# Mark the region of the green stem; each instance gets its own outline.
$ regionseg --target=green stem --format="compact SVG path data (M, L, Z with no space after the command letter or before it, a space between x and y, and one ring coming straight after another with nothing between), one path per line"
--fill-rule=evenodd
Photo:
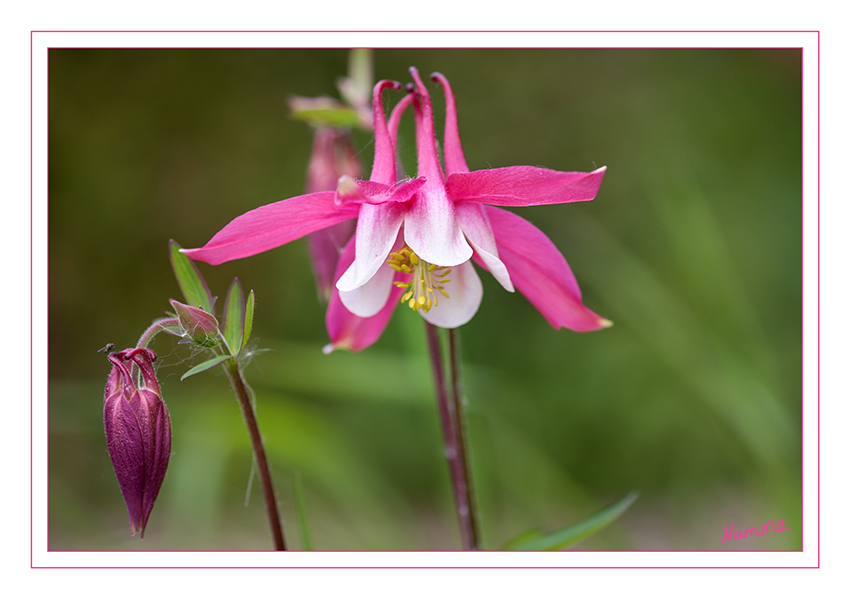
M285 542L276 500L272 479L260 432L244 379L235 359L227 361L223 364L242 410L248 430L253 450L255 463L261 483L270 529L274 542L275 550L286 550Z
M455 402L449 400L446 382L438 328L426 321L426 332L443 435L445 453L449 467L456 513L460 528L463 550L478 550L478 542L472 507L470 502L469 481L458 423Z

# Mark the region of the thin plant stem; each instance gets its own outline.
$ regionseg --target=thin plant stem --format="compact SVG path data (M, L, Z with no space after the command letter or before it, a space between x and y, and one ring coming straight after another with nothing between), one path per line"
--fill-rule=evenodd
M223 365L227 373L243 413L248 430L254 454L254 460L261 483L270 529L274 542L275 550L286 550L285 542L270 471L260 432L245 382L236 360L229 360Z
M153 322L149 328L144 331L135 347L142 348L147 347L147 346L156 334L166 329L166 327L171 326L179 325L179 320L176 318L163 318Z
M479 548L480 538L480 527L478 521L478 515L474 499L468 445L468 439L464 409L464 399L461 372L461 358L459 332L455 329L447 329L449 357L450 379L450 397L453 407L455 427L460 458L465 482L466 502L470 511L469 518L475 549Z
M156 334L162 331L168 331L167 327L179 325L179 320L176 318L162 318L153 322L143 333L139 339L136 346L138 348L146 348L154 338ZM134 361L131 367L131 376L137 380L141 379L137 364Z
M437 327L427 322L425 324L440 418L443 433L445 454L448 462L455 506L464 550L478 550L478 543L472 517L468 480L464 470L464 461L460 442L454 403L449 400L443 362L442 351Z

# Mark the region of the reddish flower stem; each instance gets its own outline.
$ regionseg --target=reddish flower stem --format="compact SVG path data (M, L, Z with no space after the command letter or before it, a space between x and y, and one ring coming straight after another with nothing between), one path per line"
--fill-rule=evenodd
M156 334L164 330L169 326L179 325L178 318L164 318L155 321L144 331L137 343L136 348L146 348L153 339ZM140 380L138 365L134 362L130 365L132 380Z
M229 360L223 365L227 373L243 413L253 449L255 461L263 492L270 529L274 542L275 550L286 550L285 542L279 514L270 470L258 424L244 380L235 360Z
M469 473L456 409L458 403L450 400L447 390L441 346L437 327L426 322L427 341L432 367L444 442L445 454L448 462L456 511L464 550L478 550L477 527L474 520L471 498Z
M469 519L474 548L478 550L480 541L480 531L473 493L468 444L468 439L464 409L465 399L463 395L461 375L461 358L459 333L458 329L447 329L449 354L449 362L451 382L450 393L454 411L459 452L465 480L466 502L469 507Z
M136 346L138 348L145 348L150 342L156 334L166 329L164 327L179 325L179 322L177 318L163 318L153 322L150 327L143 332Z

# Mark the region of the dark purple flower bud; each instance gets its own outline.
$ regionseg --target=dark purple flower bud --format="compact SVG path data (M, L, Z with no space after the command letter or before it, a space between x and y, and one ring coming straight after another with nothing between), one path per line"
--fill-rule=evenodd
M147 521L163 481L171 453L171 431L170 418L152 367L157 355L149 349L139 348L110 353L108 357L113 366L106 384L104 410L104 424L108 447L116 475L129 512L131 531L133 535L138 531L143 536Z

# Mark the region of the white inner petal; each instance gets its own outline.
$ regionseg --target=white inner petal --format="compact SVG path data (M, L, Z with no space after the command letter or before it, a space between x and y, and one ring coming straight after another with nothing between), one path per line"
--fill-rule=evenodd
M444 284L444 291L449 295L448 299L441 294L437 296L438 301L436 306L432 307L428 312L419 311L425 320L436 326L447 328L456 328L470 321L479 308L483 295L483 288L480 280L471 261L467 261L453 268L448 277L450 281Z
M337 282L336 286L341 292L354 290L370 280L386 261L387 256L396 240L399 229L407 211L405 207L397 203L375 205L365 204L360 208L355 236L355 260Z
M377 271L372 278L362 285L349 291L339 291L340 300L347 309L358 317L367 318L375 315L385 306L392 290L392 283L395 272L385 262Z
M458 221L469 243L478 254L496 280L509 292L514 292L515 290L506 267L499 257L497 246L489 221L482 205L471 203L461 203L456 205Z

